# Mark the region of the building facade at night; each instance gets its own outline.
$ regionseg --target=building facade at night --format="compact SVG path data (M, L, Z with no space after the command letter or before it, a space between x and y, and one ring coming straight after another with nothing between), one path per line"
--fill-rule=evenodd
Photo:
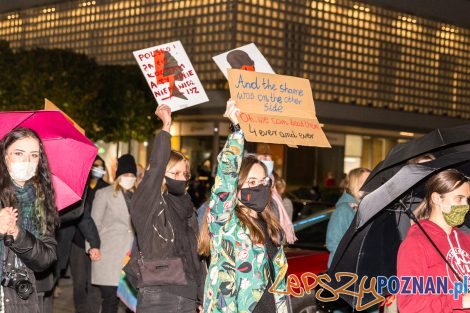
M311 82L319 121L325 124L325 130L333 146L330 150L310 148L288 149L282 146L271 146L277 165L287 175L288 181L297 184L310 184L313 178L318 185L327 171L334 170L338 179L343 172L358 166L374 167L397 142L434 128L468 123L470 119L470 26L456 21L429 17L424 9L415 8L412 13L385 5L387 1L317 0L232 0L167 1L159 0L89 1L9 1L0 5L0 38L8 41L13 49L37 47L69 49L92 56L99 64L136 64L132 51L175 40L181 40L210 98L211 102L182 112L176 125L177 144L198 160L219 149L218 138L226 134L220 117L228 94L227 83L211 57L244 44L255 42L277 73L307 78Z

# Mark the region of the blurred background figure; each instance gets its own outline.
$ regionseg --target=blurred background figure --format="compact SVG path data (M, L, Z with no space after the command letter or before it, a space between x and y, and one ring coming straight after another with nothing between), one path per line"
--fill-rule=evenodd
M331 216L327 229L326 240L326 244L327 248L330 253L328 261L328 267L330 266L336 250L342 238L348 229L355 216L358 205L364 193L360 190L370 173L370 170L366 168L357 168L350 171L346 179L345 190L335 205L335 209ZM334 303L335 308L332 312L336 313L345 313L350 311L350 309L346 303L341 300Z
M104 179L106 172L105 162L101 157L97 156L91 169L86 189L86 193L84 205L84 212L82 217L77 224L71 247L70 258L70 268L73 280L73 296L75 309L76 313L98 313L100 308L99 303L100 293L99 289L91 284L91 261L97 261L101 258L100 247L100 241L99 234L93 219L91 217L92 204L97 191L110 185ZM87 252L85 248L85 240L89 243L90 247Z
M293 227L292 222L292 214L289 216L283 204L283 201L281 196L278 192L276 188L276 179L274 174L274 162L272 158L271 153L270 147L268 144L264 144L259 147L258 152L257 159L265 165L267 169L267 173L270 178L272 182L271 189L272 193L272 197L271 201L273 213L275 214L285 234L287 243L292 244L297 240Z
M363 195L363 193L360 189L369 175L370 174L370 170L366 168L357 168L350 171L347 178L346 188L345 191L335 205L335 210L332 215L328 225L326 241L327 248L330 252L330 258L329 256L328 266L330 265L337 247L350 225L356 212L359 202Z
M324 186L327 187L336 187L336 180L333 172L332 171L328 171L324 181Z
M123 154L118 161L114 184L98 190L93 201L91 215L95 223L98 230L101 243L101 258L92 263L91 267L92 277L92 284L99 286L101 293L101 313L117 313L119 301L117 297L117 288L121 271L123 258L130 249L134 240L134 231L132 227L129 210L136 183L137 167L133 156L129 154Z
M278 192L281 196L282 198L282 202L287 213L291 221L292 221L293 215L293 204L291 200L287 197L286 192L286 181L282 178L277 178L276 181L276 188Z

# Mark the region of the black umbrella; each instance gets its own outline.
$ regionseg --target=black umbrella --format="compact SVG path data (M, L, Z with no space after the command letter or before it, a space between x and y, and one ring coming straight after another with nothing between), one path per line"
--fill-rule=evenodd
M331 281L329 285L336 289L345 285L345 281L336 281L334 274L340 272L350 272L358 275L358 280L347 289L354 292L359 292L360 282L363 277L391 276L396 275L396 259L401 239L398 227L400 218L406 214L414 219L412 212L413 204L417 203L424 195L424 184L427 178L433 174L448 168L456 168L466 174L470 175L470 154L466 152L456 152L427 163L406 165L399 172L383 185L373 192L365 196L359 205L358 211L353 222L338 246L329 270ZM358 300L355 296L339 295L352 306L356 306ZM375 296L369 293L362 298L362 304L375 300ZM388 291L384 289L383 297L388 295Z
M363 191L371 192L380 186L394 175L403 166L410 160L419 156L430 153L436 156L452 152L458 150L458 146L463 145L470 142L470 124L448 128L436 129L422 137L394 146L387 155L386 158L375 167L362 187ZM470 144L463 148L469 150Z

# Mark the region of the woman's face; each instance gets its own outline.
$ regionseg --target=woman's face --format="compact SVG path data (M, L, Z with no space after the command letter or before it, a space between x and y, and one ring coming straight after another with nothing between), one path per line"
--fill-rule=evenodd
M265 170L260 164L256 163L251 167L251 168L245 181L242 186L242 188L251 188L259 186L260 184L267 183L265 182L270 179L267 176Z
M178 162L173 166L173 167L166 171L166 176L167 176L172 179L183 181L189 180L190 176L189 170L187 162L188 161L182 160Z
M104 165L102 160L98 159L96 159L93 164L93 167L100 167L104 168Z
M16 141L9 146L6 151L5 161L8 168L10 169L11 163L23 163L25 162L38 163L40 158L40 148L38 140L34 138L29 137L21 139Z
M470 196L470 183L464 183L453 191L439 196L438 204L442 212L449 213L451 209L451 206L458 205L468 205L468 199Z

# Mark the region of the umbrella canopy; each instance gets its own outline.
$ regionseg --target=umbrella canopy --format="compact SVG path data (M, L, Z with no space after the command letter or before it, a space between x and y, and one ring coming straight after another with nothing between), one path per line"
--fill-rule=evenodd
M470 153L466 151L446 155L428 163L405 165L399 172L383 185L363 198L359 205L358 211L353 222L340 243L336 251L329 270L329 274L332 280L329 285L336 289L344 285L345 281L339 282L335 280L334 274L338 272L349 272L358 274L358 282L347 289L359 293L359 283L363 277L391 276L396 275L396 260L401 238L398 227L400 218L404 215L404 208L399 203L401 201L411 208L413 203L413 197L419 199L424 197L424 185L428 177L447 168L455 168L470 176ZM341 295L351 306L356 306L358 298L346 295ZM362 305L375 299L372 294L366 294L362 299ZM388 291L384 290L383 296L387 295Z
M17 127L29 128L35 131L42 140L52 175L52 181L56 196L56 207L60 210L80 200L82 196L90 169L97 154L97 149L93 143L76 129L64 116L61 112L57 111L44 111L4 112L0 112L0 139L13 129Z
M360 190L371 192L380 186L394 175L402 166L406 165L407 161L424 154L431 153L436 156L452 152L458 150L458 146L470 143L470 124L448 128L436 129L422 137L394 146L390 151L384 160L375 167Z
M376 214L389 206L413 189L415 195L422 198L424 189L423 187L425 179L432 174L450 167L455 167L468 175L468 164L470 160L470 151L460 151L443 156L433 161L419 164L413 164L407 165L400 169L397 174L380 187L373 192L364 197L359 206L356 228L358 229L364 225Z

